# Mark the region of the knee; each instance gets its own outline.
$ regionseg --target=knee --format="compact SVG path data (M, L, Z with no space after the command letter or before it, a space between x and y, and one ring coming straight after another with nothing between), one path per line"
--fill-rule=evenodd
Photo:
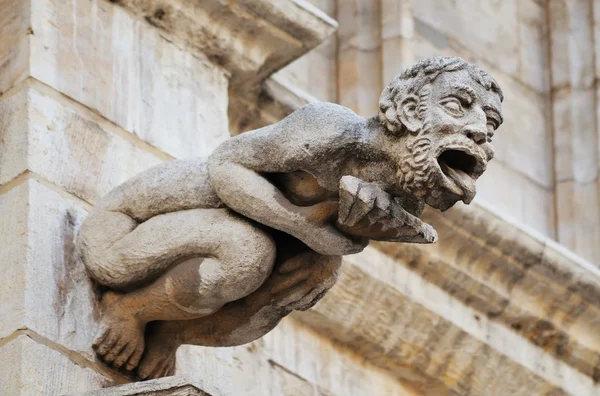
M165 287L170 300L174 304L179 308L189 313L204 316L216 311L226 302L220 295L219 290L222 286L224 281L221 269L221 264L218 260L207 258L196 257L188 259L174 267L165 277Z
M116 258L118 254L112 247L115 243L133 230L137 224L133 219L121 213L105 211L101 209L94 209L84 222L77 238L77 254L91 277L99 283L108 287L118 289L127 285L131 280Z
M231 244L223 261L225 265L223 269L224 282L223 289L224 296L230 301L236 300L244 297L256 290L264 283L272 271L276 255L276 247L274 242L268 234L258 229L254 228L249 232L236 235L235 241Z

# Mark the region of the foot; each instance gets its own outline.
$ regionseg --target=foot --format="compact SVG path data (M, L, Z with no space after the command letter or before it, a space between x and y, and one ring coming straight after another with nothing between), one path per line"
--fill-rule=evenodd
M170 332L162 331L163 323L159 322L153 322L147 331L147 346L137 370L137 373L141 380L146 380L164 377L173 375L175 370L176 352L180 344L175 335Z
M127 305L123 303L124 295L113 292L107 292L102 299L102 305L104 309L104 313L97 336L93 344L93 347L99 358L107 364L117 368L123 368L129 372L137 367L144 350L144 324L140 324L135 318L135 314L127 309Z
M308 252L292 258L285 262L278 270L279 273L267 280L274 285L270 289L275 306L282 307L288 310L307 310L316 304L336 282L339 274L341 262L341 258L332 256L322 256L312 252Z

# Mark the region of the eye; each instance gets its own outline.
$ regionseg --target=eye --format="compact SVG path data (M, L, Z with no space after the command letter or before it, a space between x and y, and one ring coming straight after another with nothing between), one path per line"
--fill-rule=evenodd
M463 113L463 107L459 100L455 98L448 98L446 99L445 99L440 103L443 108L450 114L454 116L461 116Z

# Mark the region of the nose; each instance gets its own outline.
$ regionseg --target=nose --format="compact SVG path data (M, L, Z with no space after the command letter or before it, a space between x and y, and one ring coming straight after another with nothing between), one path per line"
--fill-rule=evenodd
M487 129L475 125L471 125L466 127L463 132L468 138L472 140L476 143L478 144L482 144L486 142L487 138Z

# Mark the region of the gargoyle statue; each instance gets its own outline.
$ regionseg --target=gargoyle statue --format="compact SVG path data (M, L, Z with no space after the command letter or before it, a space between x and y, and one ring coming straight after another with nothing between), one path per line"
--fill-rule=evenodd
M176 349L183 343L207 346L232 346L252 342L267 333L292 310L305 310L314 305L335 284L343 255L361 252L371 240L422 243L436 242L436 230L419 219L425 204L443 211L462 201L468 204L475 197L475 183L493 157L492 136L502 122L501 105L503 94L492 76L457 57L435 57L421 61L398 76L382 91L379 115L366 119L339 105L319 102L304 106L280 122L233 138L220 145L206 161L198 159L178 160L161 164L122 184L100 200L84 222L77 242L81 258L91 277L107 289L102 298L103 317L93 347L102 361L122 370L135 371L141 380L169 375L174 371Z

